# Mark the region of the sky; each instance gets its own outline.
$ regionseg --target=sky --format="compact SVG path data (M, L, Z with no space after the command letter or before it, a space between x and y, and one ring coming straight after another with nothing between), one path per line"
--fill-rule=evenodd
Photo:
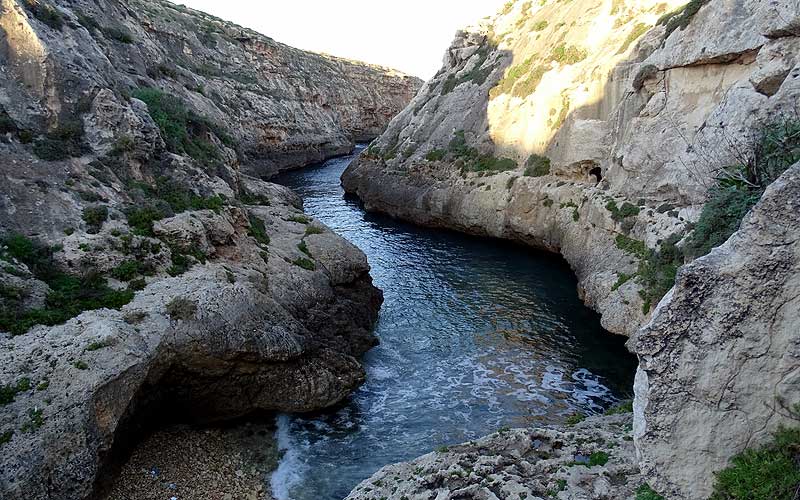
M444 53L449 46L457 29L495 13L506 0L285 0L277 1L237 0L179 0L174 2L203 11L255 30L278 41L298 48L386 66L426 79L434 75L440 67Z

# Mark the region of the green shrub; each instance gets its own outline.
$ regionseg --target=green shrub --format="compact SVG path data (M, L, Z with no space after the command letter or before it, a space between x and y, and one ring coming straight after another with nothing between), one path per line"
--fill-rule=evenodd
M133 280L141 271L141 266L138 260L127 260L119 265L111 271L111 276L119 280L127 282Z
M700 8L711 0L690 0L687 4L672 12L666 14L659 19L657 25L666 25L666 32L665 37L667 37L678 28L685 29L690 23L695 14L700 10Z
M753 500L757 499L782 500L791 500L796 498L796 493L800 487L800 468L797 464L800 457L800 429L781 428L775 433L773 441L759 448L746 450L732 459L729 467L717 473L713 493L710 500Z
M631 32L625 40L619 50L617 54L622 54L629 48L631 44L637 40L649 30L650 26L646 24L642 23L637 23Z
M549 158L545 156L536 154L531 154L526 162L526 168L524 172L524 176L541 177L550 174L551 166L551 162Z
M25 334L34 325L44 325L51 326L61 324L85 311L105 308L118 309L131 301L135 293L131 290L114 290L108 286L105 278L95 273L89 273L83 276L70 275L58 270L52 258L53 249L38 244L20 235L8 235L1 240L7 254L26 264L36 278L47 283L51 290L48 294L43 309L24 310L19 304L11 304L0 308L0 330L7 331L15 335Z
M494 66L483 68L489 56L489 48L485 46L480 48L477 52L479 58L470 71L459 77L454 74L448 76L442 86L441 95L445 95L453 91L455 88L464 83L471 82L477 85L482 85L494 70Z
M590 454L588 465L589 467L606 465L610 457L609 454L603 451L598 451Z
M30 380L26 378L23 378L18 380L16 384L12 385L0 385L0 406L4 406L13 402L17 394L30 390Z
M169 151L178 154L185 154L205 165L210 165L219 161L219 152L216 146L207 139L208 133L212 133L224 144L229 147L235 147L233 139L220 127L206 119L187 109L184 103L178 98L153 88L140 88L133 92L133 97L143 101L147 104L149 113L158 126Z
M574 46L562 44L552 50L551 56L551 60L559 63L568 65L575 64L585 59L588 55L588 53L585 49Z
M322 228L316 226L310 225L306 228L304 235L305 236L307 236L317 234L322 234L326 231Z
M84 131L82 123L78 121L64 123L54 130L48 133L43 137L36 140L33 145L33 151L36 156L44 160L51 161L58 161L80 156L88 150L83 142Z
M243 204L247 205L251 205L270 206L271 202L267 196L261 195L257 195L253 194L243 189L239 195L239 199Z
M648 313L653 305L659 301L671 289L674 284L679 267L684 263L684 252L675 245L682 238L677 234L672 236L663 242L658 250L649 249L642 241L633 239L621 234L616 237L616 247L635 256L639 261L637 273L627 279L635 277L642 288L639 293L644 301L643 308L643 313Z
M126 211L127 221L133 232L138 235L143 236L153 236L153 223L166 217L165 212L155 207L149 206L140 208L131 208Z
M613 415L620 414L629 413L633 412L633 400L629 400L620 403L617 405L609 408L605 410L604 415Z
M11 441L12 437L13 437L14 431L6 431L2 433L0 433L0 446L7 443Z
M655 492L648 484L642 484L636 491L636 500L664 500L664 497Z
M480 153L478 150L467 145L464 131L460 130L455 133L453 138L450 142L448 148L451 155L463 163L463 171L494 173L516 169L518 165L514 160L507 158L498 158L491 155Z
M297 246L298 249L309 257L313 257L312 256L305 242L306 241L301 241Z
M567 417L567 418L565 422L568 426L572 426L577 424L585 420L586 416L586 415L579 413L575 413Z
M425 155L425 159L429 161L440 161L446 156L446 151L439 149L435 149L430 151Z
M628 202L623 203L622 207L619 208L615 200L609 200L605 207L611 213L612 219L618 222L623 220L626 218L635 216L640 213L640 207L639 207Z
M765 127L751 157L744 159L743 164L727 169L723 174L715 187L710 190L709 198L703 209L686 246L687 255L698 257L708 254L713 248L722 244L735 232L739 229L742 219L758 201L767 187L792 165L800 160L800 120L785 120Z
M101 28L103 32L107 37L122 43L129 44L134 42L133 36L126 30L120 27L110 27Z
M523 63L511 67L504 76L490 92L490 97L494 98L501 94L511 93L513 96L522 98L526 97L535 91L548 69L542 66L533 67L534 56L527 58Z
M207 259L207 255L200 250L195 248L190 249L186 249L175 246L170 246L172 266L167 271L168 274L173 277L181 275L188 271L195 263L205 263Z
M297 266L310 271L314 271L316 268L314 261L304 257L300 257L296 259L291 263Z
M247 217L249 218L250 226L248 230L248 235L254 238L260 244L265 246L270 244L270 239L266 232L266 228L264 222L259 218L251 214Z
M542 31L548 27L549 23L545 20L541 20L536 23L532 26L532 30L536 32Z
M88 227L88 232L91 234L95 234L99 232L103 224L108 218L108 208L105 206L92 206L84 208L81 216Z
M295 215L291 217L290 216L289 221L302 224L308 224L312 221L311 220L310 218L304 215Z
M60 31L64 24L63 18L60 12L55 8L47 3L43 0L23 0L23 3L28 10L39 20L50 27Z
M730 186L724 187L716 187L712 188L709 199L705 205L689 239L686 249L691 256L698 257L708 254L712 249L724 243L732 234L738 230L742 220L752 207L759 199L762 193Z

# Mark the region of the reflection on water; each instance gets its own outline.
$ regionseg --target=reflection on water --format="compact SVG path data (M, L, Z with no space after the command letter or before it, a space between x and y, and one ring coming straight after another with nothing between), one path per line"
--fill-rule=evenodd
M595 413L629 394L636 360L623 347L624 340L601 329L598 316L582 305L577 296L575 278L563 259L500 241L474 238L443 230L420 228L379 215L365 213L356 200L345 199L338 179L352 157L329 160L325 165L283 175L277 181L295 189L304 199L306 211L360 247L368 256L376 286L384 290L385 300L376 330L381 344L366 355L367 381L343 406L318 415L282 416L279 420L279 445L287 452L272 480L273 491L280 500L342 499L354 486L384 465L413 458L445 444L465 441L494 431L501 427L558 422L577 410Z

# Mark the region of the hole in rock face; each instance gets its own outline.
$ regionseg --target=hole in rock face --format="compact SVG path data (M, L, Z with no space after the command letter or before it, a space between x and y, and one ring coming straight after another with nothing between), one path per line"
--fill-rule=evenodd
M183 480L182 473L207 466L213 469L230 463L233 455L250 441L259 441L258 448L265 448L263 441L264 429L274 429L274 414L265 411L259 412L247 411L241 401L247 397L236 390L236 385L246 385L243 377L229 380L198 377L196 371L176 365L152 369L126 406L107 447L101 447L98 454L98 468L92 495L93 500L102 500L118 496L121 488L125 490L124 498L141 496L141 489L157 488L165 485L182 488L185 496L189 487L196 494L203 493L201 488L210 486L192 484L191 480ZM125 385L131 382L123 376L99 390L94 402L95 416L99 426L103 424L103 416L124 400ZM225 471L220 471L218 481L225 481ZM273 439L270 431L267 441Z
M590 180L594 181L595 184L599 184L603 179L602 171L601 167L598 166L593 168L589 171L589 176Z

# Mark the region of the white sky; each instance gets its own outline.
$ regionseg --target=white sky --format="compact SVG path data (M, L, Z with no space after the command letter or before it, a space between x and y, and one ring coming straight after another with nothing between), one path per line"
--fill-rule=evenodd
M172 0L257 31L294 47L387 66L427 79L439 69L443 56L457 29L496 12L506 0L283 0L277 1L237 0Z

